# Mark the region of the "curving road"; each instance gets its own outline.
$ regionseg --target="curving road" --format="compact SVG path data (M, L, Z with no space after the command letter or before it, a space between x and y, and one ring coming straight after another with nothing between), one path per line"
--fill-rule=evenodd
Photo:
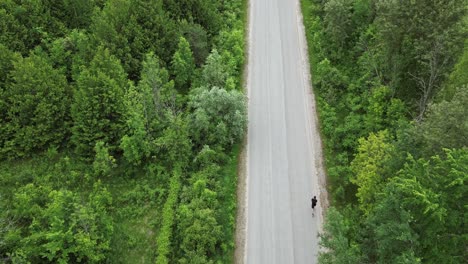
M250 0L249 49L249 59L247 85L249 101L249 121L247 155L246 240L244 262L253 264L294 263L317 263L318 235L323 219L321 206L326 204L326 193L324 189L324 175L322 167L321 146L317 125L314 99L311 91L305 38L300 11L299 0ZM319 194L319 203L313 216L310 206L311 194Z

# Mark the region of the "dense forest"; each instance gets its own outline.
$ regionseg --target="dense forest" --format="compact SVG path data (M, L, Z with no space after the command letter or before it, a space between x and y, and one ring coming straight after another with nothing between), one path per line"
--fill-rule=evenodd
M236 170L239 145L246 128L246 101L241 88L244 59L244 32L246 4L244 0L219 1L215 0L62 0L1 0L0 5L0 262L11 263L230 263L233 256L236 201Z
M320 244L327 249L318 256L321 263L468 263L468 184L468 34L467 2L463 0L424 0L410 1L388 0L301 0L308 42L313 84L318 103L332 207L328 211Z

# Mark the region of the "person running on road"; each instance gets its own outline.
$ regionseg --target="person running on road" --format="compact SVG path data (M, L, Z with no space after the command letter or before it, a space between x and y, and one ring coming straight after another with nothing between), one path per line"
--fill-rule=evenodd
M315 195L311 200L312 205L311 206L313 210L316 206L317 204L317 200Z

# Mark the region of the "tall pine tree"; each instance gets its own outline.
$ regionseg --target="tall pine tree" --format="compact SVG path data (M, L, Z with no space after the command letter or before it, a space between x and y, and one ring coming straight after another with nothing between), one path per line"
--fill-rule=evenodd
M95 144L99 139L108 145L112 152L118 144L120 139L124 133L125 121L123 115L125 111L124 96L129 84L124 71L120 63L115 57L110 55L107 49L99 48L88 69L83 69L77 81L77 85L78 89L75 93L71 112L74 123L72 130L72 141L76 148L77 153L86 157L92 157Z
M20 58L13 63L14 68L10 73L10 82L2 95L6 111L5 124L2 129L1 141L3 142L0 152L11 157L18 156L27 156L31 151L45 149L51 144L59 144L63 139L67 129L66 123L64 121L67 114L69 99L67 95L67 84L65 76L58 70L52 68L46 59L40 56L34 54L29 57L24 59Z

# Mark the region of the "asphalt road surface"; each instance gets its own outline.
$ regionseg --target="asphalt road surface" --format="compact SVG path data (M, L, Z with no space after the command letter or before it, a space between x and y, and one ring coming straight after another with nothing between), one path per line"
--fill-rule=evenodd
M248 143L247 148L246 241L244 262L253 264L292 263L317 263L318 235L323 220L322 207L325 198L320 140L317 128L317 122L314 99L310 89L310 81L305 38L298 0L250 0L249 47L249 59L247 84L249 103ZM313 194L320 200L313 214L310 201Z

